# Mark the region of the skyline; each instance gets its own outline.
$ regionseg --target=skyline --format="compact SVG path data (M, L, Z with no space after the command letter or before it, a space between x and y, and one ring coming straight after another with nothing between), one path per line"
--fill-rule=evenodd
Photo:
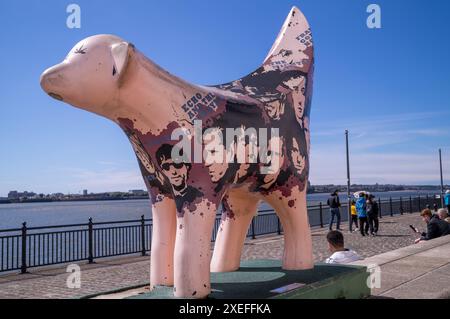
M103 191L97 192L92 192L87 189L82 189L75 193L64 193L60 191L53 193L43 193L35 192L31 189L27 190L10 190L9 193L16 192L20 194L25 193L34 194L34 196L45 195L43 196L54 195L93 195L111 193L130 193L138 191L147 192L145 188L140 189L120 190ZM406 187L405 191L406 190L412 190L416 188L425 190L431 187L433 188L439 188L441 184L437 185L418 185L396 184L377 184L379 183L371 184L356 184L352 183L351 187L363 186L378 187ZM345 184L310 184L311 188L320 187L318 188L327 187L336 187L345 188L348 186ZM450 185L444 184L444 189ZM411 186L411 189L407 188ZM0 198L4 198L1 195ZM397 191L395 190L389 190L392 191Z
M450 17L450 3L418 1L376 1L382 9L382 29L370 30L365 26L367 1L348 3L325 1L259 1L216 3L193 1L188 3L131 1L131 5L101 1L77 1L82 10L82 27L78 30L68 29L65 24L67 16L65 1L2 2L0 6L0 34L9 47L9 51L2 50L0 84L2 88L0 130L3 141L0 163L0 197L5 197L10 190L32 190L38 193L77 192L84 189L97 192L145 188L134 154L124 134L112 122L48 98L39 86L39 76L44 69L62 60L73 45L87 36L98 33L115 33L134 43L139 50L170 72L195 83L223 83L248 73L259 65L267 53L292 5L297 5L309 18L314 35L316 51L316 69L311 116L311 163L310 180L312 184L346 184L346 178L344 130L349 129L352 184L439 184L438 147L443 151L444 184L450 184L450 130L448 126L450 93L445 84L450 83L450 62L446 57L450 44L447 40L450 32L446 24Z

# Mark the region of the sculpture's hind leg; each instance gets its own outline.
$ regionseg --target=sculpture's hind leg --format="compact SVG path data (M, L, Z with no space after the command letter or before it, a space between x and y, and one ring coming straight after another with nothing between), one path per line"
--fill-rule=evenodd
M312 240L306 205L306 191L299 191L298 187L292 188L292 194L288 197L284 196L278 191L263 197L275 210L280 219L284 232L284 242L283 265L283 269L291 270L310 269L314 266L312 250Z
M222 201L223 207L223 211L222 220L217 235L211 265L211 272L225 272L237 270L240 266L240 259L242 250L249 226L254 215L256 214L259 200L247 192L236 189L231 189Z

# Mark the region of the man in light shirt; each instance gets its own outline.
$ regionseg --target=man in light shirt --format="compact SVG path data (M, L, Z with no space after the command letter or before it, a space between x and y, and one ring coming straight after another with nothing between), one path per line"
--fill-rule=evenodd
M357 253L352 250L346 249L344 246L344 238L341 232L337 231L331 231L327 234L327 238L329 249L332 254L329 258L326 259L325 263L336 264L344 264L353 262L362 259Z

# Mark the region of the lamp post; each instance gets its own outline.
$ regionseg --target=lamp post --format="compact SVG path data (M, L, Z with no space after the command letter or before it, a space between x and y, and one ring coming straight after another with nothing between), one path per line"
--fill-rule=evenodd
M350 185L350 171L349 152L348 134L348 130L345 130L346 144L346 153L347 173L347 186L348 206L348 217L349 227L349 231L352 232L352 228L351 209L351 204Z
M439 154L440 172L441 190L441 206L443 209L444 205L444 193L443 178L442 161L441 149L439 149Z

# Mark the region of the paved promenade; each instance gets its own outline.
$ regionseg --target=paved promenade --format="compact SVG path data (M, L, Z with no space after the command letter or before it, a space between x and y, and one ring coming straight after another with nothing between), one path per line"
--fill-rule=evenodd
M450 299L450 236L443 237L402 248L367 258L365 260L352 263L358 265L369 266L375 264L380 267L380 279L378 285L372 289L373 298L416 299Z
M82 270L81 279L81 289L68 289L66 283L68 276L65 266L48 267L44 269L30 269L31 273L22 275L14 274L6 274L0 275L0 298L77 298L88 295L119 289L123 287L140 286L148 284L149 278L150 257L137 257L107 259L99 259L96 264L79 263ZM346 246L356 251L364 257L369 257L407 246L412 244L416 236L409 227L411 223L423 231L423 227L419 213L390 217L383 217L380 221L380 228L378 237L363 237L358 233L348 233L348 228L346 224L341 226L345 236ZM247 240L241 259L279 259L282 255L283 240L281 236L272 236L259 237L255 240ZM325 237L327 229L313 229L313 245L315 261L323 261L329 254Z

